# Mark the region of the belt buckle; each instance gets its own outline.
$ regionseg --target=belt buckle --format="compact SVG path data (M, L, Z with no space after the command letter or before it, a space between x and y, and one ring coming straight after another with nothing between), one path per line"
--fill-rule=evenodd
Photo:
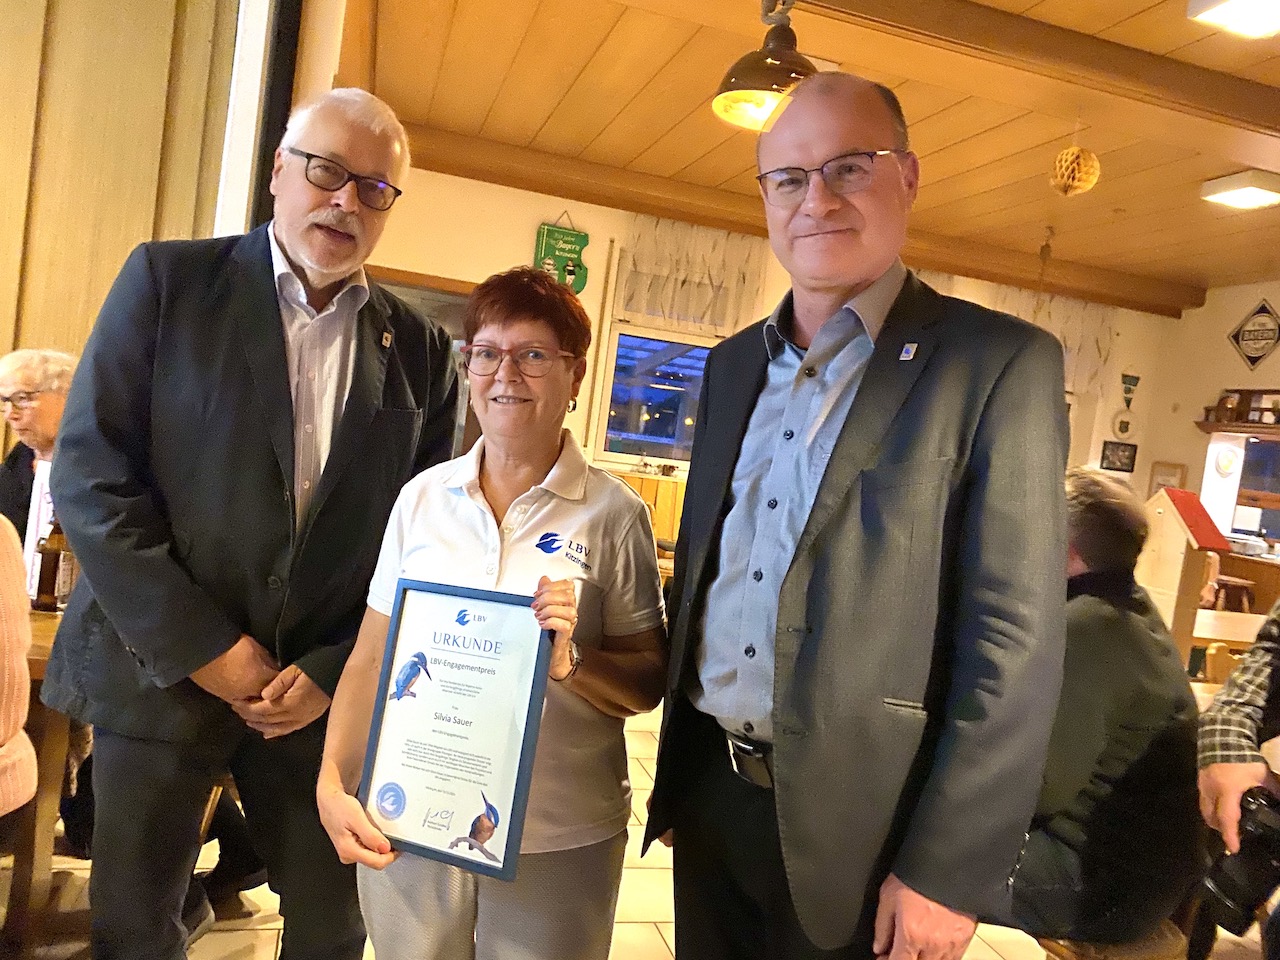
M772 773L767 758L767 750L761 745L750 742L731 732L726 730L725 735L731 766L736 775L758 787L773 789Z

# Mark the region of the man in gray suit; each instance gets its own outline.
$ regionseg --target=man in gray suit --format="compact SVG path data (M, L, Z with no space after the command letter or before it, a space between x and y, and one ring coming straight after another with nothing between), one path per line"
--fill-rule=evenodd
M1061 677L1065 554L1063 480L1066 434L1061 346L1029 323L934 293L899 261L920 172L893 92L851 75L820 74L801 83L757 148L771 247L792 278L792 289L771 317L716 346L707 364L673 580L671 668L647 840L674 830L677 955L699 958L959 958L975 931L975 917L1001 905L1035 804Z
M448 454L457 392L448 336L367 278L363 269L409 170L408 139L389 107L363 90L334 91L292 116L272 169L273 222L244 236L142 245L129 257L105 302L70 389L51 480L55 509L83 569L55 642L42 694L46 703L94 725L96 814L90 891L93 953L96 960L176 960L186 955L180 906L197 856L199 820L213 781L228 769L234 775L253 840L281 902L283 960L357 960L365 948L353 868L340 864L318 819L314 796L327 709L357 632L387 517L404 482Z

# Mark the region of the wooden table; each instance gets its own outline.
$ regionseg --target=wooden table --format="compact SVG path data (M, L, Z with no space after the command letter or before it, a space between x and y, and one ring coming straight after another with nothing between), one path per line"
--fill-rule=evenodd
M52 882L52 860L55 828L57 823L68 748L69 721L67 717L44 706L38 697L60 615L33 611L31 615L32 641L28 662L32 682L29 714L26 729L34 744L38 761L38 782L35 800L24 807L18 829L6 919L0 938L20 951L31 944L49 902Z
M1206 646L1214 642L1226 643L1232 650L1239 651L1245 650L1252 646L1260 629L1266 620L1266 615L1201 609L1197 611L1193 631L1193 645Z

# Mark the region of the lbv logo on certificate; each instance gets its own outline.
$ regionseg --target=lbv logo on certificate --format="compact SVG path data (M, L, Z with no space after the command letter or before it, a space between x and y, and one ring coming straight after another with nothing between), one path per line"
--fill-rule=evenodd
M531 608L532 597L401 580L391 619L359 796L371 817L396 848L502 879L514 879L546 683L551 637L540 629ZM580 561L590 550L556 533L554 552L574 551Z

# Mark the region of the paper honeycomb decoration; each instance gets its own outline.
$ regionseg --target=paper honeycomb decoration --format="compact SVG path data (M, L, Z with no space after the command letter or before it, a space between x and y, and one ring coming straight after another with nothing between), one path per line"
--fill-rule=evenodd
M1074 196L1086 192L1095 186L1100 176L1100 163L1096 155L1090 150L1075 145L1062 150L1055 159L1053 173L1050 180L1052 186L1065 196Z

